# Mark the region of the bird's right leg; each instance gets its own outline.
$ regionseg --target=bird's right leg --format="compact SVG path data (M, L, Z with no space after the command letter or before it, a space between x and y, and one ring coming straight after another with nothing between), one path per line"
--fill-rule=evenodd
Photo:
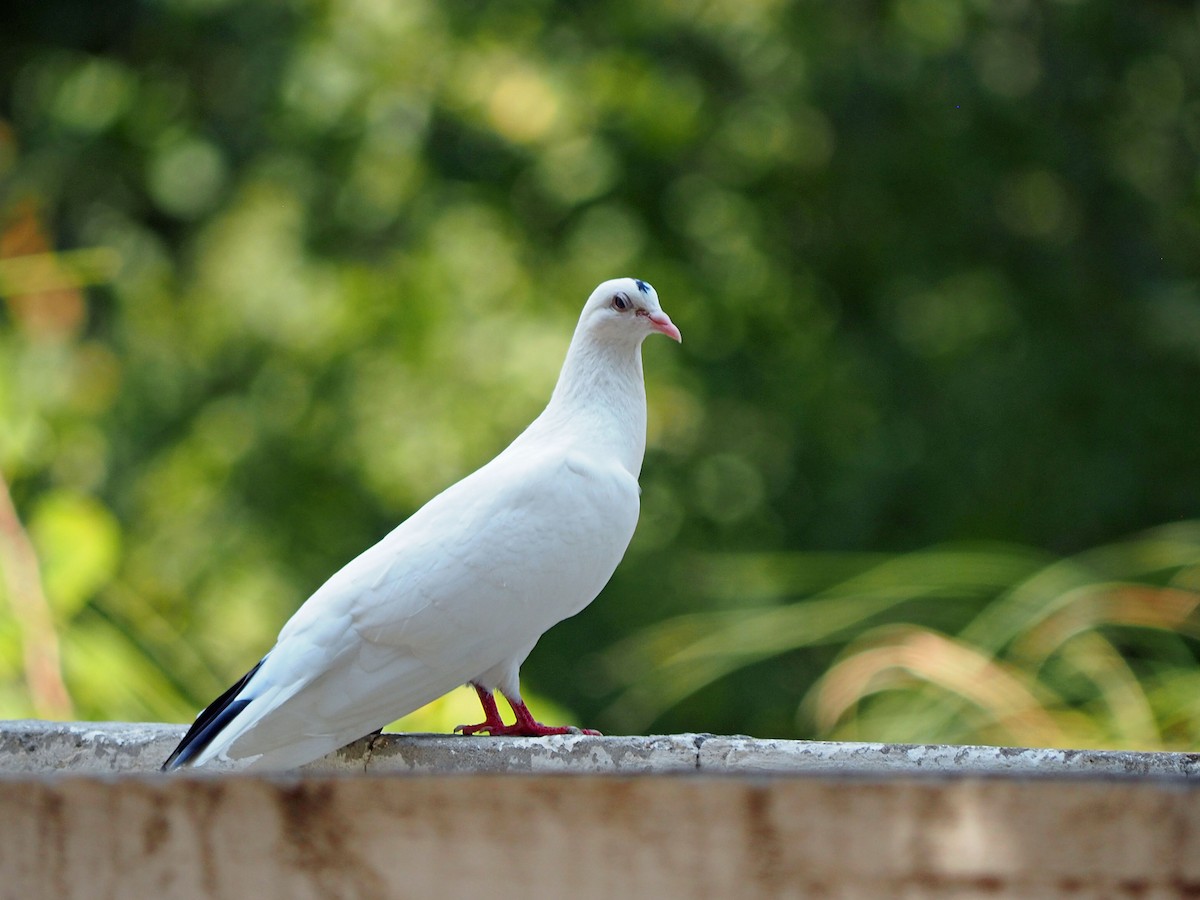
M454 733L461 733L466 736L482 732L486 732L493 735L501 733L505 726L500 714L492 691L475 682L471 682L471 686L475 689L485 713L485 722L474 725L460 725L454 728Z

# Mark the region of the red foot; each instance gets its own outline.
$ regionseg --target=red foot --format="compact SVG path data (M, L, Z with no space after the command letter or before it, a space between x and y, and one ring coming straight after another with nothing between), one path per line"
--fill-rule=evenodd
M548 726L536 721L523 701L508 701L516 716L516 722L511 725L504 724L492 693L478 685L474 685L486 716L485 722L475 725L460 725L455 728L454 732L469 735L485 732L493 736L538 736L568 734L579 734L601 736L599 731L571 726Z

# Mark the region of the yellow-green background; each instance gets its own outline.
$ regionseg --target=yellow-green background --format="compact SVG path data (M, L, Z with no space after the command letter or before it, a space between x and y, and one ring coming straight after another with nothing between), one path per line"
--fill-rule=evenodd
M598 281L625 273L652 281L686 340L646 344L650 418L641 525L624 564L597 604L547 635L524 668L535 711L612 731L691 730L779 736L1189 748L1200 738L1200 60L1200 4L1071 0L436 2L431 0L43 0L6 10L0 28L0 468L11 503L0 503L0 716L185 720L261 656L290 612L330 574L437 491L493 455L541 409L583 300ZM443 729L475 715L463 692L411 725Z

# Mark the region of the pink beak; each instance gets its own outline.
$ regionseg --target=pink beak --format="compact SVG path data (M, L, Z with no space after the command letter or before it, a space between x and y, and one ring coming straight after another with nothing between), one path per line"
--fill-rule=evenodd
M647 313L647 317L651 324L652 329L669 337L678 342L682 341L681 333L666 313L659 311Z

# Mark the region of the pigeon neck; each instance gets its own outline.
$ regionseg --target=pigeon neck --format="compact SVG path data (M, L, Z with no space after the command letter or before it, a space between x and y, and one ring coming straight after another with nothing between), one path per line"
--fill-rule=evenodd
M635 478L639 474L644 454L646 434L646 403L640 343L617 345L575 340L570 346L556 386L544 414L549 424L565 426L585 443L602 452L612 453Z

